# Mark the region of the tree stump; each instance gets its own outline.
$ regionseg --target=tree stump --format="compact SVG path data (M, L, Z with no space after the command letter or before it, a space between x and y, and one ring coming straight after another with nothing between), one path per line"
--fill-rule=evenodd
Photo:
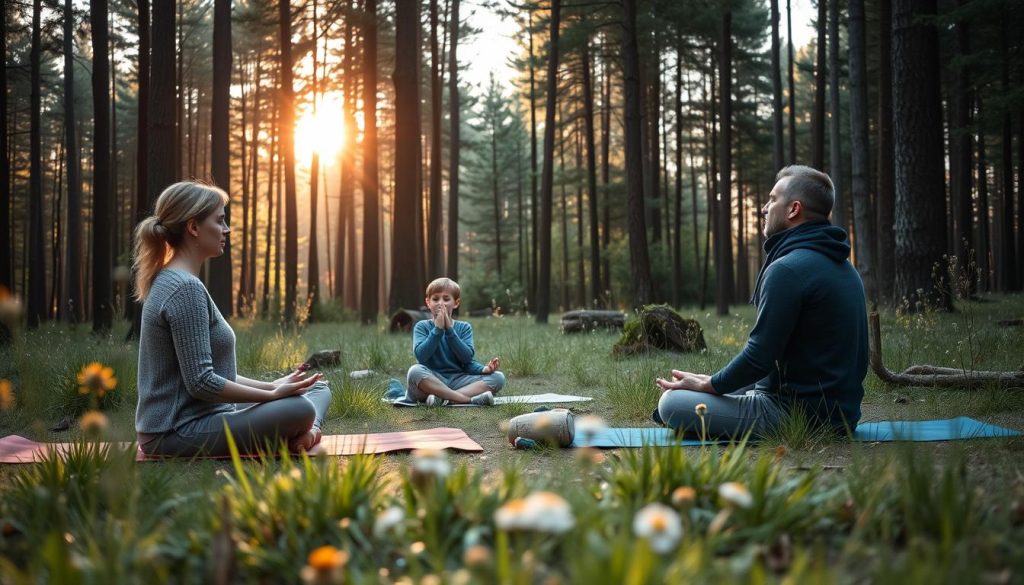
M402 332L409 333L418 321L431 319L432 315L429 311L421 309L399 309L391 318L389 328L389 332L394 333Z
M695 319L685 319L668 305L649 305L642 308L638 316L631 319L626 323L621 337L613 348L613 355L631 355L655 349L667 350L679 353L686 353L707 349L702 329Z
M627 318L624 313L612 310L575 310L564 313L560 320L560 330L565 334L581 332L587 332L599 329L623 329Z
M340 365L341 350L337 349L333 350L320 350L313 353L300 365L300 369L306 370L314 368L324 368L330 366L335 366Z

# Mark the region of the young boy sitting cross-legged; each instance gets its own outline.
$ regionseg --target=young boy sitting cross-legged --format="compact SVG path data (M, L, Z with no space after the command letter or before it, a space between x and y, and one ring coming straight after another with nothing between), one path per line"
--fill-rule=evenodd
M413 328L413 351L418 363L410 368L407 375L407 398L430 405L443 405L448 403L465 404L469 403L488 406L494 405L494 395L505 386L505 375L498 370L500 358L494 357L485 365L475 361L472 326L468 322L453 320L452 313L460 304L460 286L450 278L438 278L431 282L426 289L425 303L431 312L433 318L420 321Z

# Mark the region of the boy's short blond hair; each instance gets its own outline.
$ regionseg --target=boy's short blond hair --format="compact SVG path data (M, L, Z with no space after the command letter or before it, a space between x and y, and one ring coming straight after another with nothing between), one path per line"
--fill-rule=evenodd
M461 290L460 285L455 281L446 277L442 277L436 279L429 283L426 289L426 297L428 298L436 293L445 292L449 292L453 298L458 299L460 298Z

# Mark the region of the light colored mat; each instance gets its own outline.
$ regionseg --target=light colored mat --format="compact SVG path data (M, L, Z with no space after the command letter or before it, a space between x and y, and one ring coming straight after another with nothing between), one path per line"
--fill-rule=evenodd
M495 396L495 405L514 404L530 404L563 403L582 402L591 401L592 397L559 394L555 393L542 393L544 394ZM419 406L424 404L408 400L404 395L401 398L395 399L384 398L383 400L396 406L411 407ZM445 406L458 407L474 407L479 405L471 404L449 404Z
M411 431L344 435L325 435L322 440L323 454L340 456L367 453L385 453L418 449L449 449L471 452L480 452L484 449L468 436L462 429L450 428L436 428ZM65 454L73 448L74 443L49 443L33 441L17 435L0 438L0 463L29 463L42 461L50 452ZM139 449L135 458L139 461L161 460L159 458L147 457ZM124 449L130 448L132 443L108 443L112 447Z

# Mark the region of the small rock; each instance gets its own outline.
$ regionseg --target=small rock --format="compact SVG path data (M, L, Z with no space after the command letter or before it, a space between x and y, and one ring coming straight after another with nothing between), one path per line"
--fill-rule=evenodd
M905 404L909 403L909 399L907 397L903 396L896 396L898 397L894 398L894 403L899 404Z

